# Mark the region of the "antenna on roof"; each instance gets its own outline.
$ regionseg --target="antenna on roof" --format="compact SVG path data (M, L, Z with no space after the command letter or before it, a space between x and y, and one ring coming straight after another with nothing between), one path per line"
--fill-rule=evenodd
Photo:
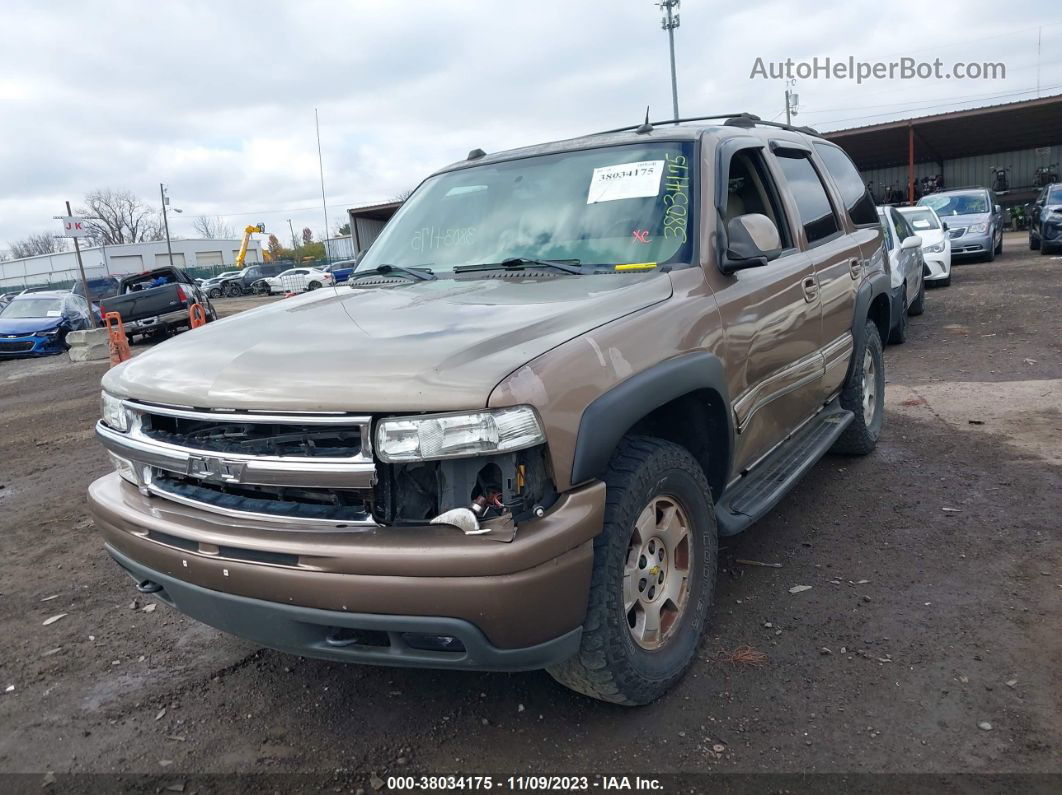
M649 121L649 105L646 106L645 122L635 129L636 134L647 134L653 131L653 125Z

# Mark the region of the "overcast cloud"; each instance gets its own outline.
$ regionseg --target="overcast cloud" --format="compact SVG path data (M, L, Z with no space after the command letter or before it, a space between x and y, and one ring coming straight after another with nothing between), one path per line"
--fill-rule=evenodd
M88 190L105 187L129 189L157 206L159 182L167 182L173 205L185 211L170 222L174 235L192 236L190 216L221 214L234 226L263 221L285 241L288 220L323 231L313 108L319 108L330 223L334 231L349 206L387 200L477 146L490 151L634 123L650 104L653 118L668 118L671 111L667 40L652 0L587 0L378 2L181 2L2 2L0 21L4 44L0 80L0 247L31 232L51 229L65 199L77 203ZM1016 5L970 0L829 3L683 0L676 40L681 111L685 116L746 110L770 119L782 117L783 82L749 79L755 59L859 58L1005 62L1006 80L872 82L798 80L802 122L829 130L944 110L1032 98L1039 80L1044 95L1062 93L1062 31L1056 4L1041 0ZM1038 19L1044 20L1038 70Z

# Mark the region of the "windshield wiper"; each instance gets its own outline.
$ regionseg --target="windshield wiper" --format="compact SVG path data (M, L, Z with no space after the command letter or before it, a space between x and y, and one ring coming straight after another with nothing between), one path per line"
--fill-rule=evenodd
M387 264L383 264L378 267L363 271L356 271L348 278L348 282L352 282L363 277L371 275L392 275L404 277L419 281L429 281L437 278L431 270L426 268L409 268Z
M489 271L495 270L520 271L530 268L547 269L565 273L579 275L585 272L580 266L580 260L576 259L560 260L549 260L526 257L511 257L496 263L487 263L465 266L454 267L454 273L463 273Z

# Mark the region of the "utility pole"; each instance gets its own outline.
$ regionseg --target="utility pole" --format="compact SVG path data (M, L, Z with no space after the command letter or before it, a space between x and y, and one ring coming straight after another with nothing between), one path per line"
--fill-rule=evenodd
M298 245L294 231L291 219L287 219L291 236L293 247L293 251L297 264L298 260Z
M661 0L657 4L664 13L662 20L662 28L668 32L669 42L673 105L673 117L676 121L680 118L678 98L674 40L674 29L680 26L680 18L677 12L681 0Z
M799 96L793 91L787 88L785 92L785 102L786 124L791 126L792 120L792 116L796 116L798 111L797 108L799 100Z
M84 297L89 306L89 316L92 328L98 328L97 319L95 313L92 309L92 303L91 294L88 289L88 285L83 263L78 237L74 235L73 240L75 251ZM70 201L65 201L67 217L72 216Z
M160 191L164 221L165 234L170 267L173 268L173 261L170 234L168 226L167 205L168 199L166 195L164 185L160 182Z
M323 161L320 136L319 119L317 107L315 110L315 119L317 142L319 157L319 165L324 221L324 239L323 244L325 248L325 260L329 259L328 245L328 241L330 234L328 220L327 205L325 195L325 186L323 174Z

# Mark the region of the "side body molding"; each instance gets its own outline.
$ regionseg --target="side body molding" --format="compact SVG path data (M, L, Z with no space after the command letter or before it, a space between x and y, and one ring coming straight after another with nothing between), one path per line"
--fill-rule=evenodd
M639 420L654 410L677 398L698 390L711 390L717 393L726 411L728 431L727 472L734 445L734 428L723 363L718 357L708 352L700 351L685 354L669 359L640 372L598 397L583 411L577 435L571 483L576 484L603 475L614 450L625 433Z

